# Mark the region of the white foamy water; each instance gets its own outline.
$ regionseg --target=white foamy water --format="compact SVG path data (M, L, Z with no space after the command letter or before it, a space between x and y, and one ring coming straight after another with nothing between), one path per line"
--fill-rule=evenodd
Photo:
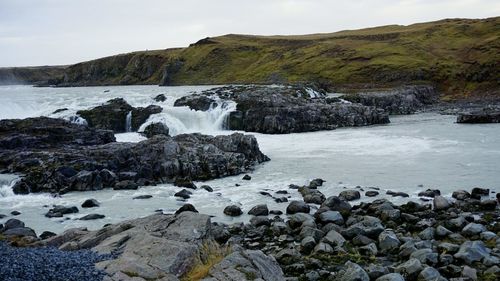
M500 159L500 127L496 124L469 125L455 124L455 116L443 116L436 114L420 114L407 116L392 116L392 124L358 128L348 128L328 131L282 135L254 134L257 138L262 151L271 158L270 162L260 165L251 173L252 181L241 181L242 175L197 183L197 185L208 184L215 190L212 194L202 189L194 190L192 197L186 201L193 204L200 212L215 215L214 220L227 222L248 220L247 214L237 218L224 217L222 209L229 204L240 204L245 214L253 205L265 203L272 209L285 210L287 203L277 204L273 199L258 193L264 191L276 196L275 192L279 190L289 190L289 200L301 198L297 192L288 188L288 184L305 184L311 179L320 177L328 181L320 189L326 196L337 195L344 187L352 188L356 186L381 188L383 193L387 190L404 191L415 197L418 192L427 188L439 188L446 196L456 189L469 189L479 185L499 192L500 182L498 178ZM212 134L228 134L232 132L221 130L225 117L236 105L231 103L218 106L207 112L193 111L185 107L172 107L176 98L210 87L172 87L138 86L76 88L34 88L22 86L18 87L0 87L0 118L21 118L44 115L50 116L53 111L59 108L69 108L65 116L69 116L80 109L96 106L112 98L122 97L133 106L161 105L164 112L152 116L146 123L162 121L169 126L173 134L199 131ZM141 188L136 191L119 191L109 190L70 193L56 199L47 194L13 195L9 187L17 178L9 175L1 175L0 180L0 214L8 214L15 209L23 213L18 217L39 233L44 230L59 232L70 227L83 226L95 229L105 224L147 215L159 209L167 213L173 212L186 202L177 200L172 194L182 189L168 184ZM69 220L59 218L47 219L44 215L52 204L73 205L79 206L86 198L94 198L101 202L101 207L93 209L80 209L80 213L68 216ZM116 134L117 141L137 142L146 139L136 133ZM74 219L90 213L106 214L106 219L86 222ZM152 98L161 92L167 96L167 101L163 103L154 102ZM146 200L132 200L134 196L149 194L154 197Z

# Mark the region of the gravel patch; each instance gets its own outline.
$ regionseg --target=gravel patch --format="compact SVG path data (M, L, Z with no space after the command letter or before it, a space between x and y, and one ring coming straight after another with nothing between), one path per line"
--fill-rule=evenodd
M0 275L2 280L7 281L24 281L29 280L46 281L65 281L69 280L76 281L101 281L106 273L95 268L95 263L114 258L113 255L100 255L89 250L67 251L62 251L56 248L51 247L31 248L19 248L10 246L4 242L0 242Z

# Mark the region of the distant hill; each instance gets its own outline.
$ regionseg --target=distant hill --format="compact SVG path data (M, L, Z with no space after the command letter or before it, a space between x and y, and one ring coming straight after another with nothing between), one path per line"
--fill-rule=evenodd
M0 67L0 85L27 84L33 84L42 81L47 81L51 79L55 79L63 76L65 70L67 66L40 66L36 67L16 67L4 68Z
M324 34L289 36L258 36L233 34L203 39L185 48L137 52L108 57L76 64L64 69L64 75L54 76L57 86L119 85L126 84L152 84L173 85L247 83L277 83L314 82L334 90L353 91L361 89L385 88L407 84L434 84L443 93L445 99L488 96L500 97L500 68L500 17L485 19L449 19L406 26L394 25Z

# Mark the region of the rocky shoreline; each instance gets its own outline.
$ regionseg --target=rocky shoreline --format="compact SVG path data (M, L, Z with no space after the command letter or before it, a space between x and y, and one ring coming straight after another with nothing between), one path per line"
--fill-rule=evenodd
M298 186L305 200L289 202L286 215L277 215L264 205L254 206L249 212L252 216L249 223L224 224L211 222L209 216L198 214L194 206L186 204L174 214L158 214L106 226L96 231L89 231L84 228L70 229L59 235L39 235L29 232L22 222L12 218L0 227L0 236L14 247L25 247L18 251L31 251L48 247L58 247L60 256L73 251L89 250L109 258L95 262L95 266L106 280L316 280L361 281L419 280L497 280L500 276L500 211L497 200L489 199L493 193L486 189L475 188L470 192L458 189L451 198L442 197L437 189L424 191L422 195L434 197L429 205L412 202L397 206L384 198L351 206L356 199L355 190L343 191L338 196L324 197L321 192L323 181L317 178L307 186ZM314 194L319 199L313 203L306 203L309 194ZM7 257L0 262L1 266L15 262ZM224 212L228 215L239 215L241 212ZM297 185L290 185L293 190Z
M162 135L158 135L138 143L117 143L111 131L90 128L84 125L74 124L64 120L41 117L21 120L0 120L0 170L4 173L16 173L25 176L13 188L15 193L22 194L33 192L49 192L62 194L71 191L79 191L98 190L104 188L127 189L136 189L140 186L169 182L187 186L193 180L205 180L243 173L258 164L270 160L259 149L257 141L253 136L236 133L226 136L209 136L198 134L186 134L173 137Z

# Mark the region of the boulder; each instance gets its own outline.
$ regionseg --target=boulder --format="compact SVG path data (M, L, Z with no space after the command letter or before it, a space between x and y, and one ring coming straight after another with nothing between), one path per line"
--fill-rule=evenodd
M130 180L122 180L124 181L117 182L113 188L115 190L137 190L139 186L134 182Z
M182 189L182 190L174 194L175 197L179 197L185 199L189 199L192 194L192 192L185 189Z
M265 204L261 204L253 207L248 213L249 215L260 216L265 216L269 215L269 211L267 205Z
M310 207L305 202L301 201L291 201L289 205L287 206L286 211L287 214L306 213L307 215L310 211Z
M55 207L49 210L50 211L46 213L45 216L50 218L55 217L61 217L66 214L78 213L79 211L77 207L75 206L70 207L62 206L55 206Z
M419 198L420 197L430 197L434 198L436 196L440 196L441 194L440 190L436 189L428 189L426 190L418 193Z
M399 247L401 243L394 232L391 230L384 230L379 234L378 239L378 243L379 247L382 252L389 252L399 248Z
M156 123L152 123L146 126L142 132L140 133L143 135L148 138L150 138L157 135L162 135L169 136L169 130L168 126L163 123L157 122Z
M435 210L445 210L449 208L450 206L450 204L448 200L442 196L435 196L433 201L433 205Z
M226 206L223 211L223 213L229 216L240 216L242 213L242 211L240 207L236 205L229 205L231 206Z
M391 273L382 276L376 279L375 281L405 281L405 279L401 274L397 273Z
M24 236L33 237L37 237L35 232L33 229L26 227L17 227L15 228L10 228L6 230L1 233L4 236L13 236L26 237Z
M339 211L343 216L347 216L350 215L352 206L347 202L343 200L336 196L332 196L327 198L326 199L322 204L321 207L323 208L327 208L330 210L335 211Z
M153 197L152 195L141 195L133 197L133 200L140 200L149 199Z
M482 196L488 196L490 192L490 190L488 189L476 187L472 189L471 194L471 198L480 200Z
M458 200L464 200L470 198L470 196L471 196L469 192L465 190L457 190L459 191L455 191L452 193L452 197Z
M83 208L91 208L98 207L100 206L99 202L95 199L88 199L84 201L81 206Z
M420 273L423 269L423 267L421 263L418 259L413 258L405 262L394 268L395 273L405 274L409 279L416 279L416 278Z
M191 204L185 204L182 206L177 210L176 210L175 214L177 215L183 212L187 211L191 212L198 213L198 212L195 207Z
M347 190L340 192L339 197L339 198L346 201L351 201L355 200L360 199L360 192L356 190Z
M466 241L461 245L459 251L453 256L457 259L461 260L465 263L470 265L474 262L479 262L486 258L490 256L490 249L488 249L482 241Z
M478 235L483 232L487 230L485 226L481 224L475 223L469 223L462 229L461 234L467 237L472 237L470 236Z
M317 217L319 221L323 224L333 223L338 225L342 225L344 224L344 220L340 212L336 211L326 210L328 211L321 212Z
M163 94L159 94L153 98L154 101L159 102L163 102L167 100L167 97Z

